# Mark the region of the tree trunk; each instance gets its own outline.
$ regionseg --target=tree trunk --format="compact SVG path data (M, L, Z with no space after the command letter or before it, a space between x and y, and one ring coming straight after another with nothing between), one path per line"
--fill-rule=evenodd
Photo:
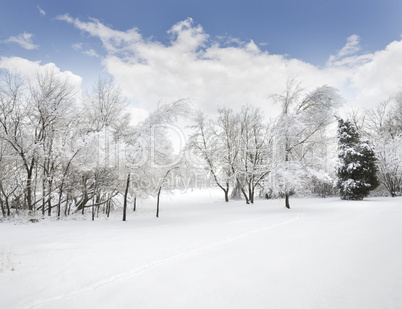
M96 200L95 202L95 197L93 197L92 204L92 208L91 206L92 212L92 221L94 221L95 217L95 206Z
M71 201L68 205L68 214L67 212L68 216L70 216L71 208L72 205L74 201L74 198L73 201ZM68 194L67 196L69 196Z
M122 221L126 221L127 204L127 199L129 187L130 181L130 172L127 177L127 181L126 186L124 197L123 213L123 217Z
M49 188L49 195L47 203L48 205L48 216L51 216L52 207L51 204L52 188L52 180L51 178L48 182Z
M46 182L45 175L43 175L42 186L42 205L41 210L43 218L45 215L45 210L46 198L45 200L46 192Z
M6 217L6 214L4 204L2 199L0 197L0 204L3 217Z
M66 200L65 208L64 212L64 216L67 217L67 214L69 202L69 196L67 193Z
M242 195L240 183L239 181L236 181L236 183L233 189L232 190L230 198L236 200L240 200L241 198L241 193Z
M111 206L111 199L109 199L106 205L107 205L106 214L107 212L107 218L109 218Z
M160 197L162 186L160 186L158 190L157 197L157 206L156 217L159 218L159 211ZM225 193L227 193L226 191Z
M225 195L225 202L229 202L229 190L223 190Z
M31 180L32 175L28 174L28 178L26 184L26 200L29 212L30 211L33 209L32 202L32 178Z
M133 207L133 212L137 211L136 210L136 196L134 196Z
M248 181L248 194L250 203L253 204L254 202L254 190L255 186L254 181L254 177L250 177L250 179Z
M242 186L239 187L241 187L241 191L245 199L247 205L248 204L250 203L249 197L248 197L246 192Z
M285 194L285 204L286 208L290 209L289 198L289 194L287 191Z
M99 201L97 197L98 202L97 200L96 213L96 218L100 217L99 216L99 210L101 205L100 202L101 198L99 196ZM104 206L106 204L105 202ZM107 196L106 197L107 199Z
M9 203L9 198L7 197L5 198L7 213L8 218L11 214L11 209Z
M287 184L286 183L285 190L286 190L285 195L285 207L289 209L290 209L289 198L289 194L287 186ZM289 156L288 143L288 139L286 136L285 151L285 162L288 162L289 160Z
M9 217L11 214L11 208L9 202L9 196L5 196L5 204L7 211L7 216Z
M84 188L82 204L81 207L82 205L82 215L84 215L85 205L88 200L87 192L86 181L87 181L85 177L86 176L82 176L82 181Z
M60 218L61 214L61 202L63 190L63 184L61 184L59 191L57 207L57 217ZM66 209L67 205L65 208L66 211L67 207ZM68 198L67 201L68 203Z
M30 167L28 169L27 167L27 172L26 191L26 201L28 205L28 210L31 211L33 210L32 195L32 182L33 170L35 162L35 160L36 159L32 158Z
M6 194L6 193L3 188L0 182L0 188L2 195L3 193L4 199L4 200L0 198L0 203L3 216L4 217L9 216L11 215L9 202L9 198L11 194L17 189L15 188L12 192L12 193ZM7 213L6 211L7 209Z

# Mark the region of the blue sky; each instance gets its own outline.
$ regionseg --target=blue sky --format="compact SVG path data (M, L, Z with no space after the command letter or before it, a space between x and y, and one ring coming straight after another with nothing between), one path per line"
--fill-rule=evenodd
M201 76L204 82L196 87L195 100L204 104L213 97L204 97L203 92L217 91L208 80L215 77L221 88L237 88L248 75L256 80L268 72L279 77L273 80L281 80L290 75L297 75L313 87L321 80L340 88L350 100L358 102L364 99L364 84L368 72L392 79L390 83L373 92L372 97L379 100L398 90L400 63L393 62L399 49L402 31L402 0L335 0L229 1L225 0L179 1L146 0L136 1L39 1L2 0L0 6L0 55L3 60L18 57L32 61L40 61L41 66L52 63L62 71L70 71L83 79L82 87L88 87L102 74L111 75L122 88L134 104L144 107L157 100L183 96L193 96L194 83ZM192 68L192 72L164 65L180 55L167 47L184 43L178 40L181 34L184 40L198 36L195 50L188 51L194 55L183 62L176 62L177 66ZM258 98L253 93L249 100L259 100L280 89L279 85L275 85ZM131 48L129 52L105 33L109 30ZM133 28L140 39L125 39L123 33L130 34L128 30ZM398 74L390 76L384 66L391 64ZM129 80L137 85L135 94L124 81ZM90 26L103 26L104 32L91 32ZM158 78L168 71L170 80ZM218 99L225 104L223 89ZM144 92L157 92L153 97L147 97ZM268 88L272 80L260 81ZM366 85L376 84L376 80L368 79ZM149 78L147 85L143 84L142 76ZM372 67L380 67L382 72L374 72ZM275 72L281 66L286 66L285 71ZM152 87L152 81L159 85L156 91ZM271 68L264 71L257 71L262 66ZM172 85L180 85L177 90L171 91ZM178 30L173 32L174 25L179 25ZM158 53L158 60L151 55ZM184 52L176 47L177 53ZM241 79L241 72L247 72ZM147 63L146 68L139 63ZM200 56L200 49L205 53Z

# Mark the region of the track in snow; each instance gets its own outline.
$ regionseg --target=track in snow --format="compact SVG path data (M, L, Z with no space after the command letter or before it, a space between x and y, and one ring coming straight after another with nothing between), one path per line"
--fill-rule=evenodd
M95 281L88 285L73 290L73 291L46 299L36 301L25 307L30 309L39 308L43 305L56 301L64 299L69 299L88 294L97 289L111 284L117 281L129 278L137 275L146 271L179 259L185 258L207 250L245 238L253 234L278 227L284 225L286 225L298 220L303 217L303 214L299 214L294 218L283 221L269 226L261 227L236 234L225 239L214 242L167 257L142 265L131 270L125 271L115 275L106 277Z

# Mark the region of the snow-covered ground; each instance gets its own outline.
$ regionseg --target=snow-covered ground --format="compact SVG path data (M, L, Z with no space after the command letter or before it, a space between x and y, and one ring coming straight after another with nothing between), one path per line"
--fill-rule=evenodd
M292 210L285 209L283 200L257 200L255 205L245 205L243 201L222 202L223 194L213 191L197 191L183 196L179 195L162 199L160 218L155 218L155 201L141 201L136 213L129 212L128 222L121 222L120 216L108 219L99 218L95 222L77 220L61 221L47 220L36 223L0 223L0 308L187 308L359 308L402 308L402 198L371 198L355 202L336 199L291 199Z

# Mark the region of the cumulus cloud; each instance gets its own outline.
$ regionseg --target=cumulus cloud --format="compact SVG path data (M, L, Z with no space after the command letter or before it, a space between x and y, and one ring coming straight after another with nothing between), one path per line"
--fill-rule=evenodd
M34 35L33 34L24 32L25 33L20 34L17 36L12 36L7 40L4 42L9 43L15 43L19 44L22 48L29 50L37 49L40 46L35 44L34 44L32 39Z
M0 69L5 69L13 73L20 74L23 79L30 80L34 80L37 76L37 75L45 72L50 71L57 73L62 79L68 79L71 84L78 90L80 89L82 81L81 77L69 71L62 71L53 63L41 64L41 61L31 61L23 58L17 57L0 57Z
M136 27L125 31L115 30L94 19L83 21L65 14L57 19L67 22L101 40L106 53L102 60L105 70L114 77L116 83L120 85L124 94L139 106L148 109L153 109L158 103L183 98L191 98L194 103L208 112L216 111L218 105L239 106L245 104L252 104L264 108L268 114L274 114L279 108L273 105L269 95L282 92L288 78L294 76L300 78L307 89L325 84L339 88L341 92L352 104L373 105L399 90L398 82L402 74L402 60L400 56L402 49L402 41L393 42L383 50L369 54L361 54L360 39L356 34L348 37L344 47L330 57L326 66L322 68L296 59L290 59L283 55L274 55L260 49L253 41L245 42L231 38L230 42L221 37L215 40L208 35L202 27L189 18L174 25L168 31L170 42L166 44L150 39L143 38Z
M402 91L402 62L401 58L402 52L402 41L394 41L387 46L384 50L378 51L369 56L371 60L357 67L355 71L351 74L350 85L353 89L356 89L356 94L357 100L363 104L372 105L373 98L377 102L384 100L397 92Z

